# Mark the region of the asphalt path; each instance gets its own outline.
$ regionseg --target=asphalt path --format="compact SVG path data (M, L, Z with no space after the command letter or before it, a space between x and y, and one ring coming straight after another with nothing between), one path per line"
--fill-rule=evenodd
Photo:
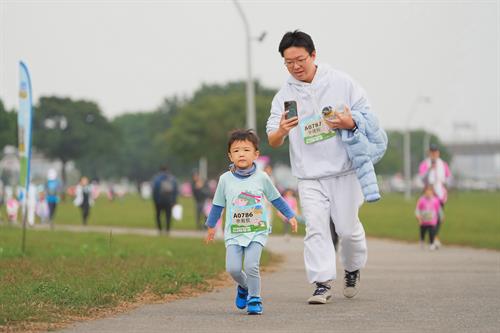
M314 289L306 282L303 261L303 248L302 237L293 237L289 240L279 236L272 236L266 249L284 256L284 261L275 271L262 274L262 292L264 311L262 316L248 316L244 310L238 310L234 305L235 287L223 288L195 297L159 304L144 305L129 312L102 319L76 323L61 332L296 332L500 332L500 252L450 246L445 246L437 251L422 250L417 244L368 238L369 257L367 267L361 272L361 291L354 299L347 299L342 296L342 279L334 283L334 296L331 302L325 305L309 305L306 301ZM113 228L114 233L136 233L154 236L154 231ZM172 232L173 237L201 237L199 232ZM106 228L86 228L83 230L109 232ZM57 227L61 229L80 231L78 227ZM342 266L338 264L338 276L343 277Z

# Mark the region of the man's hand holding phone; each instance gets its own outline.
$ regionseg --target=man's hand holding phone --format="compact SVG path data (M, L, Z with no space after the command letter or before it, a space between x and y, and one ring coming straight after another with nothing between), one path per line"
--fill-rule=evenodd
M282 113L278 129L269 133L268 136L269 143L271 147L277 147L281 146L284 142L285 137L289 134L290 130L298 125L297 106L296 101L285 101L284 106L286 110Z
M287 136L290 130L298 125L297 105L296 101L285 101L284 103L284 107L285 111L282 116L280 122L280 130Z

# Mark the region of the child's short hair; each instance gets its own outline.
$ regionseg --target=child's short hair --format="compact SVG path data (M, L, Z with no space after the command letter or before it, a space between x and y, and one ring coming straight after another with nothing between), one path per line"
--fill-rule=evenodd
M242 129L234 129L236 130L232 130L229 134L228 145L228 152L230 152L230 148L232 144L236 141L247 141L251 142L254 146L256 150L259 150L259 144L260 140L256 133L253 130L249 129L250 130Z
M423 188L422 191L422 193L424 193L428 190L432 190L435 195L434 190L434 188L432 184L430 184L426 183Z

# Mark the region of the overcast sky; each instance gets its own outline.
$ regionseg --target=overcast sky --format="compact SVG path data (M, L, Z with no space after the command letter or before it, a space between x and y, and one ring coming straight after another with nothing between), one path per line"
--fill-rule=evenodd
M318 62L325 62L350 74L365 88L382 125L388 129L421 128L432 130L445 140L500 140L500 89L499 78L500 22L500 1L423 1L286 1L268 0L264 1L241 1L254 37L266 30L267 36L262 43L253 42L253 76L267 87L280 88L288 74L276 49L284 32L298 28L312 35L316 45ZM31 72L35 101L42 95L55 95L96 101L107 116L112 117L125 112L154 110L166 96L190 95L204 83L225 83L229 81L246 79L246 58L244 26L233 1L152 1L73 0L55 1L0 0L0 97L8 108L17 107L18 60L25 60ZM431 104L418 102L420 96L430 96Z

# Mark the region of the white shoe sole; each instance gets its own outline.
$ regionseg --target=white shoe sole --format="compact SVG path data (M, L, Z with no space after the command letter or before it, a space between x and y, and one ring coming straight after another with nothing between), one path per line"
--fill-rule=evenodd
M329 303L332 297L332 295L328 295L324 296L317 295L309 298L308 301L309 304L324 304Z
M343 293L346 298L352 298L356 296L358 294L359 290L359 286L357 288L349 287L344 289ZM358 283L359 284L359 280Z

